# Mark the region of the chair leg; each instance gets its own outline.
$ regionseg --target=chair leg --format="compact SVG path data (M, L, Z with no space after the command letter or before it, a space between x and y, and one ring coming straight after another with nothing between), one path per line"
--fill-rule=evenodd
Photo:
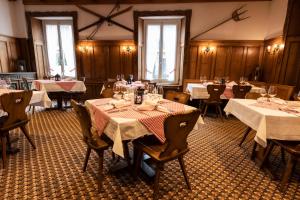
M286 167L284 172L282 176L281 185L280 190L283 191L286 187L286 185L288 181L293 170L293 168L296 162L295 161L292 155L290 155L288 159Z
M204 109L203 118L205 117L207 113L208 105L206 104Z
M133 156L135 157L134 164L134 169L133 174L134 178L138 178L137 177L139 174L141 166L141 162L143 157L143 152L140 150L136 149L135 152L136 155Z
M26 137L27 139L34 149L36 149L35 145L31 139L25 126L22 126L20 127L22 131Z
M131 166L131 160L129 152L128 143L130 141L123 141L124 155L125 158L127 162L128 167L130 168Z
M103 187L103 178L104 180L103 171L103 165L104 155L104 151L102 150L100 151L97 152L97 153L99 157L99 167L98 171L99 169L98 174L98 192L102 192L101 191Z
M271 141L270 140L270 144L269 144L263 157L263 159L260 165L260 169L262 169L265 165L268 160L269 156L272 151L274 147L274 143Z
M156 167L156 171L154 184L153 195L153 199L157 199L157 198L159 194L159 180L162 168L162 164L160 163L158 163Z
M256 156L256 150L257 144L255 140L254 143L251 155L251 160L254 160Z
M10 148L11 150L11 143L9 134L8 133L6 137L6 142L9 150Z
M86 157L85 157L83 169L84 173L86 170L86 169L90 155L91 151L91 148L89 147L87 147Z
M3 169L6 168L6 137L4 136L5 137L1 137L2 149L2 155Z
M36 113L35 112L35 106L33 106L32 109L32 114Z
M247 128L242 139L239 144L239 146L241 146L250 132L252 129L249 127L247 127Z
M222 111L220 105L217 106L222 122L223 122L223 116Z
M181 155L178 159L178 160L180 164L181 169L185 179L186 183L188 187L188 189L192 190L191 189L191 186L188 178L185 166L184 161L182 156Z
M28 111L30 111L32 107L30 104L29 107Z
M285 157L285 153L283 148L282 147L280 148L281 154L281 159L284 164L286 164Z

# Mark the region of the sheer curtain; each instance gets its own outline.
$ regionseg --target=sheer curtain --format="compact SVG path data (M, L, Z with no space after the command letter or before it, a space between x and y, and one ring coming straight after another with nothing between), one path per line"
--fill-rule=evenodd
M63 61L64 71L64 75L67 76L75 77L75 64L74 47L74 43L72 26L70 25L60 25L60 32L62 48Z
M53 76L57 74L60 74L61 76L61 66L60 51L59 44L58 31L58 27L57 25L53 25L47 24L46 27L46 33L48 58L49 64L50 74Z
M75 53L74 44L73 29L72 25L67 22L54 21L56 22L50 21L52 22L46 22L45 28L46 30L47 46L48 58L49 62L50 74L53 76L57 74L64 76L74 77L76 76Z
M164 25L163 28L163 52L162 71L162 79L165 80L171 81L171 82L175 80L175 74L176 58L176 54L177 34L177 26L175 25Z
M159 65L160 39L160 25L148 25L147 28L146 53L146 79L151 80L160 78L159 77Z

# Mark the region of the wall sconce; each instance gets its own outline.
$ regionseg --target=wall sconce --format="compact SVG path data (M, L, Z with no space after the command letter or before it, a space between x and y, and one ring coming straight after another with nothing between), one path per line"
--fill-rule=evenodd
M78 46L79 51L81 51L83 53L87 53L93 49L93 45L92 44L93 40L85 40L81 42L80 43Z
M215 50L215 47L207 46L206 46L202 48L202 53L206 54L211 53Z
M127 53L131 53L136 49L132 46L122 46L122 52Z
M273 54L274 54L278 52L284 48L284 44L274 44L273 46L269 45L268 47L267 45L267 52L272 55Z

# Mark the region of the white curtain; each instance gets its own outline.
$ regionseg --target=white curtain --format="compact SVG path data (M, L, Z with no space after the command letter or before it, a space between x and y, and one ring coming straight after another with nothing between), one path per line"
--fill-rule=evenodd
M158 78L159 68L159 58L160 30L160 25L149 25L148 24L147 29L146 52L146 79L151 80L156 79Z
M163 80L174 81L175 79L175 72L176 58L177 30L177 26L175 25L164 25L163 28L163 49L162 74L162 78Z
M52 75L61 74L61 63L59 46L58 31L58 27L57 25L53 25L47 24L46 27L46 35L47 43L48 57L50 70L50 74Z

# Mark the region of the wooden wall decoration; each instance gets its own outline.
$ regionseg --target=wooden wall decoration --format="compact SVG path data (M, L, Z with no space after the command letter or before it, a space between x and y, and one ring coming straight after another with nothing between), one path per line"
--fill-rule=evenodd
M0 72L3 72L1 73L16 71L16 65L15 61L18 57L19 55L19 51L18 44L16 38L9 37L1 35L0 36Z
M202 76L206 76L208 79L212 79L217 76L222 77L228 76L232 80L238 80L242 76L249 76L258 64L259 66L262 60L263 50L263 41L194 41L190 43L189 54L189 59L186 63L187 73L185 78L192 79L198 79ZM207 53L202 50L204 48L208 46L214 47L214 50Z

